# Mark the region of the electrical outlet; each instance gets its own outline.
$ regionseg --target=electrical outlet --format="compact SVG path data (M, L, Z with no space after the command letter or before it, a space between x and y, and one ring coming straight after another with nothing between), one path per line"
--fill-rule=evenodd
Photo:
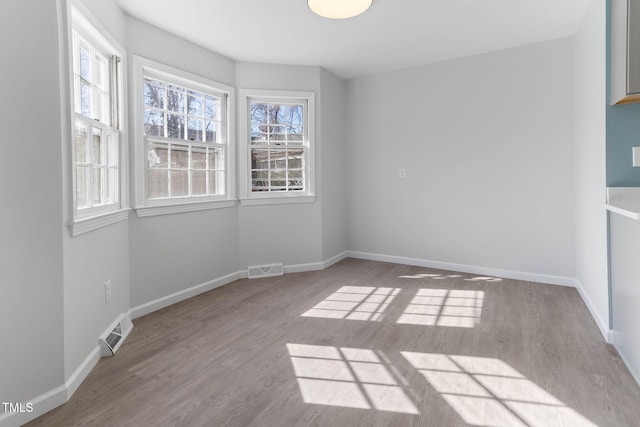
M406 169L402 168L400 169L399 170L399 178L402 179L406 179Z
M112 295L111 284L111 280L108 280L105 284L105 303L108 303L111 299Z
M633 167L640 167L640 147L632 147L633 161Z

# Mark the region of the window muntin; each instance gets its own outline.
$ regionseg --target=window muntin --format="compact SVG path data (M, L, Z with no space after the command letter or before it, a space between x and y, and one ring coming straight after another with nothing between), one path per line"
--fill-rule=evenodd
M306 192L308 183L306 178L308 157L309 141L306 123L307 109L307 100L267 100L256 98L249 98L249 135L250 177L250 193L257 193Z
M77 218L87 217L118 209L120 205L120 139L118 125L119 110L118 95L119 86L118 73L120 60L115 54L115 50L104 43L97 41L97 32L82 18L74 12L74 25L72 31L73 107L74 114L73 127L73 142L75 209Z
M202 90L197 85L179 84L156 77L150 73L145 73L143 84L144 132L146 136L147 180L147 200L161 200L200 197L223 196L226 192L226 108L227 94L212 89Z

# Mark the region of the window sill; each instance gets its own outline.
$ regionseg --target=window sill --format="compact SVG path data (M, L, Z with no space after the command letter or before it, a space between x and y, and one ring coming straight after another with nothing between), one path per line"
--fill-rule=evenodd
M196 202L156 206L142 206L134 208L138 217L141 218L153 216L164 215L197 211L216 209L234 207L236 204L236 200L224 200L220 201Z
M70 222L69 226L72 238L74 237L123 221L128 219L130 209L126 208L90 217L78 219L74 221Z
M255 205L261 205L284 204L311 203L315 201L316 196L296 196L294 197L291 196L287 197L272 197L252 198L240 199L240 204L250 206Z

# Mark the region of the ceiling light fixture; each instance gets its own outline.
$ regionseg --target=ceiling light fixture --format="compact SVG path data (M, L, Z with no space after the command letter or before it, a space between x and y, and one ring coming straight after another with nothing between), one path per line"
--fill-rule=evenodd
M371 5L373 0L308 0L308 6L313 12L320 16L332 19L341 19L350 18L361 14L367 10Z

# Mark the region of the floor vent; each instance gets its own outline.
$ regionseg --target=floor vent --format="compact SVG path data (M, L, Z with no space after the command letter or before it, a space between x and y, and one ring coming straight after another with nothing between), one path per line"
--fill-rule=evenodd
M248 279L271 277L278 276L282 276L284 273L284 269L283 264L268 264L270 265L253 266L249 266L248 271Z
M100 337L99 341L102 357L106 357L113 356L120 347L129 334L133 327L131 320L123 313L110 328Z

